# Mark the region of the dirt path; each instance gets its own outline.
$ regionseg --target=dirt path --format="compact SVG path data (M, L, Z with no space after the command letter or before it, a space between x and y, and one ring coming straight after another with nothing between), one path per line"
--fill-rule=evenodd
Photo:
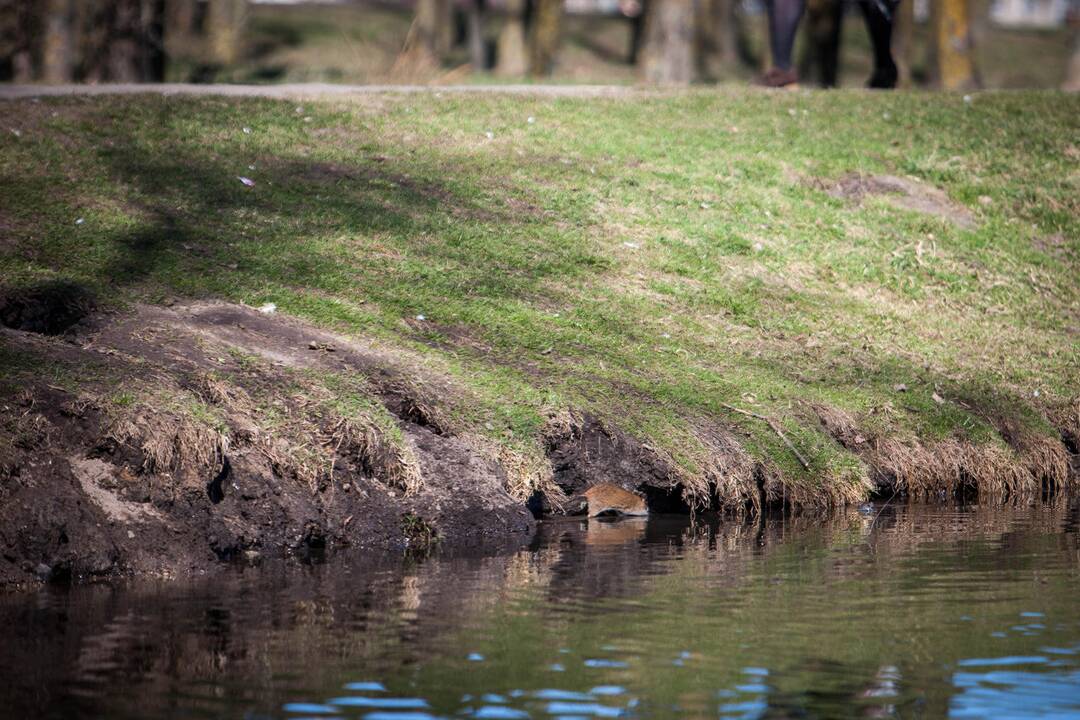
M295 84L261 85L196 84L173 84L42 85L0 85L0 99L14 99L31 97L154 93L166 95L219 96L314 99L336 97L426 93L538 95L548 97L625 97L648 94L656 91L628 86L582 85L373 85Z

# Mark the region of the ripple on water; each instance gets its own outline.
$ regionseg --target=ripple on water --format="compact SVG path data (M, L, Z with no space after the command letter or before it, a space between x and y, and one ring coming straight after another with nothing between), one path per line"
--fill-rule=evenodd
M1050 654L1061 655L1075 655L1080 653L1080 645L1069 648L1055 647L1040 647L1038 651Z
M479 708L473 715L474 718L478 718L484 720L516 720L530 718L529 712L499 705L490 705Z
M621 695L626 693L626 689L621 686L613 685L603 685L592 688L589 692L590 695L601 696L614 696Z
M599 703L571 702L550 702L546 709L547 714L558 716L576 716L610 718L621 717L625 711L621 708L606 706Z
M953 677L953 683L960 691L950 702L950 717L959 718L1008 717L1013 718L1080 717L1080 695L1076 692L1080 683L1080 670L1069 673L1050 673L995 670L983 673L975 672L956 672Z
M326 702L330 705L348 707L410 710L415 709L426 709L430 707L429 703L421 698L375 698L350 696L334 698Z
M961 667L990 667L1020 665L1041 664L1045 663L1049 660L1043 656L1005 656L994 658L971 658L959 660L956 664Z
M536 690L532 695L535 699L551 701L589 701L593 699L589 694L580 692L549 688Z
M313 703L305 703L299 702L297 703L287 703L282 706L283 711L289 713L298 713L308 715L314 715L337 714L341 709L326 705Z

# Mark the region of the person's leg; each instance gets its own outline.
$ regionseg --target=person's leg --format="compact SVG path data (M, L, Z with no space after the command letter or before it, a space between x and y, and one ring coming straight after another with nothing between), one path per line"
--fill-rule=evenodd
M773 67L785 71L792 71L792 55L797 29L805 7L805 0L767 0L768 22Z
M891 48L893 24L897 2L893 0L861 0L859 4L862 9L872 44L874 60L873 74L867 84L872 88L892 89L897 85L898 71L892 56Z

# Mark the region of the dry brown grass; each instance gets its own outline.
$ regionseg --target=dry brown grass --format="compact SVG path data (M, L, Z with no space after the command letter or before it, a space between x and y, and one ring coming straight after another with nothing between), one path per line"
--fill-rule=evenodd
M693 435L700 442L698 472L693 475L683 472L680 481L683 487L683 499L692 507L709 504L710 496L714 494L721 505L730 508L741 507L749 503L760 511L761 493L758 486L759 471L756 463L732 434L716 426L700 423ZM672 467L679 468L679 464L671 463Z
M106 432L106 438L120 445L126 445L140 451L142 455L141 473L163 473L183 469L205 470L211 476L220 470L229 447L229 437L205 424L182 414L157 411L143 404L113 420Z
M266 388L253 388L256 399L245 388L209 373L198 373L188 380L188 389L159 385L157 393L121 410L113 409L106 439L138 449L144 457L139 472L158 473L188 468L213 476L222 466L226 452L252 448L263 455L276 475L292 478L314 491L333 483L336 467L344 461L365 475L412 495L422 486L420 466L414 452L403 438L392 438L369 414L359 411L347 416L329 406L333 393L313 382L303 382L303 391L287 396L274 391L273 397L260 398ZM203 402L212 407L214 418L195 410Z
M388 485L403 490L407 496L415 493L423 486L419 462L411 448L405 443L391 442L369 418L349 418L340 417L330 430L329 437L324 446L332 455L352 458L366 472Z
M1061 443L1050 438L1012 429L1008 443L975 443L953 437L927 442L912 438L891 437L861 429L856 419L844 410L815 404L813 410L825 428L841 445L862 457L876 475L878 486L916 497L928 498L953 496L966 491L975 491L982 497L1003 499L1038 497L1044 490L1057 491L1075 484L1077 479L1069 472L1068 452Z

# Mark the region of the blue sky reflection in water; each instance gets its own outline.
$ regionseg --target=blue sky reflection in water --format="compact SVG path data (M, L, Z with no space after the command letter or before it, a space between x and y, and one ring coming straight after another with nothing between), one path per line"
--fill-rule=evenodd
M760 524L663 518L615 523L577 520L545 523L531 547L490 557L437 557L376 568L337 560L317 565L267 563L196 581L148 582L46 590L0 598L6 641L0 648L0 704L13 717L233 717L253 720L345 717L372 720L654 717L819 718L847 717L1080 718L1080 505L1061 501L1046 507L886 508L879 516L846 512L827 517L772 518Z

